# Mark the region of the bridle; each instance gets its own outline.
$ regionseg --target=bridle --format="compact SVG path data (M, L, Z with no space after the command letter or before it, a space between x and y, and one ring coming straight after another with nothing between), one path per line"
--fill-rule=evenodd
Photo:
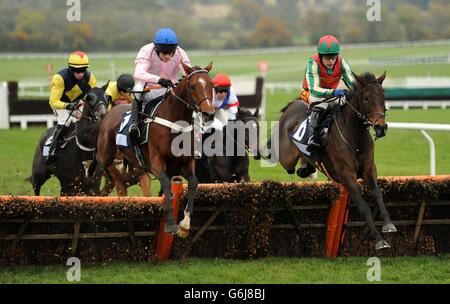
M191 86L189 82L189 79L194 75L200 73L204 73L208 74L209 73L207 70L203 69L199 69L192 72L187 76L186 75L187 87L188 97L188 101L184 100L184 99L177 95L173 89L169 89L171 93L176 99L185 104L188 108L188 109L192 110L197 113L201 112L200 111L200 107L202 103L208 100L212 101L210 97L206 97L199 101L195 101L191 96ZM189 99L193 101L193 104L189 103Z
M356 113L357 117L361 119L362 120L364 125L368 128L376 124L377 121L381 119L385 119L385 113L378 112L372 113L373 112L370 113L359 111L348 101L347 103L352 110ZM359 88L358 105L359 108L361 108L360 104L363 96L363 88L368 84L373 83L379 85L380 85L377 80L371 80L364 85ZM371 122L370 119L373 116L377 117L374 123Z
M91 122L94 123L100 119L101 117L97 115L97 109L101 106L105 107L107 109L106 103L101 100L99 101L97 101L98 99L97 95L92 94L95 96L96 102L95 106L92 109L91 106L88 106L88 113L87 117L84 115L81 116L80 119L87 119ZM85 102L85 107L86 105L86 103L90 103L89 102ZM105 100L107 100L106 96L105 95Z

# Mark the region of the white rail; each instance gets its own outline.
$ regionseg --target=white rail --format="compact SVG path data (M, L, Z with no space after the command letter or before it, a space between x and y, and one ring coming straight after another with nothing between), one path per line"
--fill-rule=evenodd
M436 157L435 146L434 142L432 138L425 130L446 131L450 131L450 124L441 124L419 123L406 123L390 122L388 124L389 128L396 129L400 129L419 130L424 136L429 143L430 153L430 175L432 176L436 175Z

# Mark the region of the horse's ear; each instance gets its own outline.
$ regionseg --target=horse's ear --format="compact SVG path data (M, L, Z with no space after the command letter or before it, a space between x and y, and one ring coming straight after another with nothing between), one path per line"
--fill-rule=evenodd
M186 73L187 74L191 74L193 70L193 68L188 66L189 65L184 64L181 60L180 63L181 63L183 68Z
M377 78L378 83L381 85L385 79L386 77L387 71L385 71L381 76Z
M212 68L213 62L210 62L204 69L208 71L209 73Z
M352 73L355 79L359 85L363 85L364 84L364 80L361 76L357 74L352 71Z
M110 80L108 80L106 84L101 87L102 90L105 91L106 91L107 88L110 82Z
M259 116L259 109L258 107L252 116L256 118L260 117Z

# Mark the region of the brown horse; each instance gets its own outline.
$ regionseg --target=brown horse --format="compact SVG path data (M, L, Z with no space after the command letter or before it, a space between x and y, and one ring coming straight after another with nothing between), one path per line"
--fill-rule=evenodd
M303 121L308 118L308 107L301 101L294 101L284 108L279 124L279 149L274 144L275 140L272 133L272 153L276 153L279 157L279 161L285 170L291 174L295 172L295 167L301 157L303 163L307 162L323 172L331 179L344 185L348 192L352 202L356 204L360 213L365 219L376 242L375 249L390 248L389 244L385 241L375 227L370 208L363 198L357 183L357 178L363 178L376 202L384 222L382 230L383 233L396 231L384 204L382 194L377 184L377 173L374 161L374 141L369 131L369 126L373 127L377 138L382 137L386 134L387 126L385 119L385 96L382 84L386 76L386 72L377 79L372 73L367 73L361 76L354 74L356 81L353 96L349 102L340 108L338 114L329 129L328 138L328 143L313 156L309 156L301 152L292 141L290 136Z
M139 147L142 153L143 160L150 173L158 178L162 186L166 202L167 223L165 229L166 233L177 233L182 237L187 237L190 227L190 217L193 212L193 200L197 189L198 181L195 175L195 160L193 156L193 145L191 145L190 153L179 155L173 142L176 137L187 134L193 144L192 120L193 112L202 112L210 115L214 113L214 108L212 104L213 83L208 73L212 67L211 63L203 69L182 64L184 70L187 76L183 78L172 92L162 103L157 110L155 121L150 123L147 143ZM124 193L117 170L112 164L115 156L115 136L120 123L122 113L130 110L130 105L118 105L107 114L101 124L97 144L96 158L102 167L107 169L114 181L119 195ZM170 178L176 175L181 175L188 180L188 203L184 212L185 216L178 228L172 214L171 199L171 183ZM130 164L146 175L145 169L140 165L135 153L135 149L129 148L119 148ZM179 123L185 123L184 128Z

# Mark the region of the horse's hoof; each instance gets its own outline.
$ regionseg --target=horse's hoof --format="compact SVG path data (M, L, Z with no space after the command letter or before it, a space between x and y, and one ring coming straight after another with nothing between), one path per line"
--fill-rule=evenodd
M312 176L310 175L316 172L314 171L316 171L314 167L304 167L306 168L301 168L297 169L297 175L302 178L306 178Z
M177 231L177 225L175 224L166 224L164 230L165 233L170 234L175 234Z
M378 250L389 248L391 248L391 247L386 241L382 240L380 241L378 241L375 246L375 249Z
M291 175L295 173L295 169L291 169L293 170L286 170L289 175Z
M392 224L387 224L383 225L382 229L382 233L390 233L397 232L397 230L394 224L390 223Z
M189 230L188 230L184 228L179 225L178 226L177 232L176 232L179 237L185 239L183 238L187 238L189 234Z

